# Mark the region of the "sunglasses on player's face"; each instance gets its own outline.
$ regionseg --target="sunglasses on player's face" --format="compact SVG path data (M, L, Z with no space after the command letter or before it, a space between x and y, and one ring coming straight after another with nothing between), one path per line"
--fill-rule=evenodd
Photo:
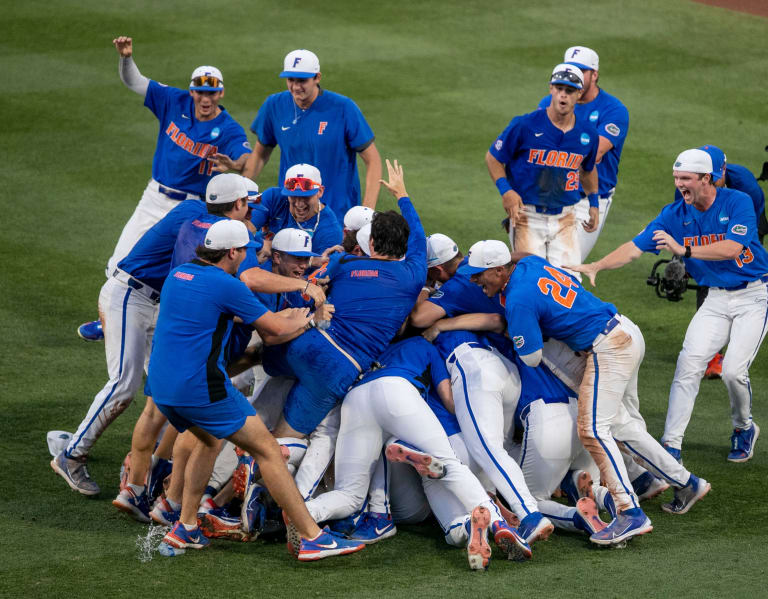
M204 76L195 77L192 81L194 87L204 87L219 88L223 86L223 82L218 78L213 76L203 75Z
M319 189L322 185L308 178L301 177L287 178L284 185L288 191L294 191L298 189L302 191L309 191L313 189Z

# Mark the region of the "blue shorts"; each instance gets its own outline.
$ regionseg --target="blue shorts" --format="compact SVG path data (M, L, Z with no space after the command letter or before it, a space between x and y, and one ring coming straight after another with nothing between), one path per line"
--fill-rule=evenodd
M219 401L199 406L182 406L162 404L155 401L157 407L167 418L170 423L181 433L191 427L196 426L219 439L228 437L243 427L247 417L257 415L256 411L242 394L235 390L235 394Z
M298 379L289 392L283 414L287 422L294 430L307 435L312 432L334 406L342 400L359 375L357 368L326 339L316 330L312 329L289 343L285 353L287 364L291 371L291 375Z

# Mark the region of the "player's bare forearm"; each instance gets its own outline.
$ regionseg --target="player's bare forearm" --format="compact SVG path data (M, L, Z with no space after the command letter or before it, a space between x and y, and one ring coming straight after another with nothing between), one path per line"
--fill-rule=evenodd
M362 201L362 205L375 210L378 198L380 187L380 182L382 175L382 164L380 155L374 143L371 143L367 148L359 153L366 166L366 172L365 193Z
M489 152L487 152L485 158L486 165L488 169L491 179L495 184L495 181L501 177L505 177L506 173L505 166L500 162Z
M733 240L726 239L708 245L694 246L691 247L691 258L694 258L707 261L719 261L737 259L744 249L744 245ZM666 233L662 231L656 231L653 239L657 241L657 249L664 249L678 256L683 256L685 253L685 247L675 241Z
M586 171L582 168L580 171L580 180L585 193L588 195L598 193L598 176L597 169L593 167L592 171Z
M582 273L587 275L592 285L594 286L597 273L603 270L611 270L620 268L641 256L643 252L631 241L625 243L615 250L596 262L578 265L564 265L565 268Z
M603 156L614 147L613 143L605 137L599 135L599 145L596 157L596 164L599 164L602 160Z
M257 267L253 267L241 273L240 278L252 291L266 293L275 293L310 290L313 286L322 293L319 287L315 285L308 285L306 280L283 276L272 273ZM323 303L316 300L316 304Z
M422 301L415 306L410 315L412 325L417 328L426 328L431 326L438 320L445 316L445 312L443 308L429 301Z
M453 399L451 386L450 383L450 379L445 379L436 386L436 391L440 399L444 406L451 414L455 414L455 404Z
M247 156L244 166L241 173L244 176L255 180L260 174L269 159L274 148L263 145L257 139L253 148L251 154Z
M501 315L488 313L474 313L470 314L463 314L455 317L442 319L440 323L441 332L457 330L480 331L488 331L502 333L506 330L506 321Z

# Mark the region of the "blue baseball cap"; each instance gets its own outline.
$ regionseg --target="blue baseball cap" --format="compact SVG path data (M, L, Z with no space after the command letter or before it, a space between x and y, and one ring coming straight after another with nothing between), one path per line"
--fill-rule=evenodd
M458 268L457 272L464 275L469 276L480 273L488 269L506 265L511 261L511 253L505 242L497 240L484 240L479 241L472 245L468 252L466 264Z
M299 49L291 52L284 58L284 68L279 76L283 78L288 78L307 79L315 77L320 71L319 58L312 52L305 49Z
M279 231L272 240L272 249L288 254L299 257L317 257L319 254L312 252L312 239L308 233L300 229L290 228L286 228Z
M712 160L712 175L713 181L719 181L723 176L726 163L726 156L722 150L716 146L712 145L705 145L699 148L699 149L708 153Z

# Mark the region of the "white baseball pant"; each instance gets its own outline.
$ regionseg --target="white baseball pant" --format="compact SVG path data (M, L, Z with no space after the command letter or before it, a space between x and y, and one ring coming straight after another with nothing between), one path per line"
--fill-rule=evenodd
M581 263L581 252L579 242L577 226L578 225L574 206L565 207L560 214L553 215L537 213L533 206L525 205L518 215L518 219L514 228L510 228L509 238L512 249L518 252L528 252L544 258L557 267Z
M348 393L341 406L341 425L336 446L336 489L309 501L306 505L311 515L318 522L346 517L361 509L368 494L371 479L385 441L393 436L417 447L446 464L446 475L441 481L464 506L464 513L468 513L480 504L491 510L492 504L483 488L467 467L457 459L441 425L413 385L401 377L382 377L356 387Z
M172 199L159 191L159 184L155 179L150 179L131 217L124 226L112 255L107 262L106 273L109 278L119 263L131 250L144 233L160 220L181 201ZM186 199L200 199L198 195L188 194ZM169 188L168 189L177 193L185 193Z
M511 508L521 520L528 515L538 511L537 503L527 487L521 468L504 448L505 441L514 425L513 419L521 388L520 378L516 366L494 349L486 349L477 344L463 343L456 348L446 362L451 379L455 411L468 452L482 469Z
M101 288L98 305L104 331L105 351L109 381L94 398L87 414L69 443L65 455L69 458L87 456L92 446L104 431L130 404L141 385L151 351L151 346L160 304L145 295L148 287L138 290L111 276Z
M595 245L602 230L605 224L607 216L611 206L614 190L611 190L607 195L599 197L598 201L599 205L599 218L597 231L591 232L587 232L581 224L589 221L589 201L585 198L576 204L576 216L579 245L581 256L581 263L585 263L588 256Z
M685 430L690 420L700 383L708 363L721 348L728 344L722 366L722 379L728 391L731 405L731 418L734 429L748 429L751 425L752 390L748 371L766 334L768 319L768 285L756 280L741 291L728 291L717 288L710 288L707 298L691 320L677 362L676 370L670 392L663 442L680 450Z

